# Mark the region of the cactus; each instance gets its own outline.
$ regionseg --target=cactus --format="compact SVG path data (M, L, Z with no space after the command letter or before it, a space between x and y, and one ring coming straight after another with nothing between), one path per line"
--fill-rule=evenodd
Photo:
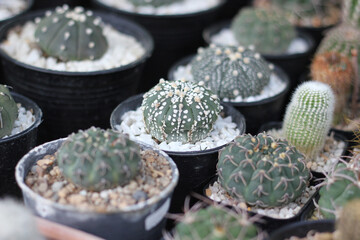
M343 22L349 23L351 25L356 28L359 28L360 26L360 1L358 0L343 0L342 14L343 18Z
M336 223L336 226L337 234L334 234L334 240L359 240L360 238L360 199L354 199L349 202L345 205L341 211L340 216Z
M244 201L250 205L256 205L262 207L270 207L281 206L290 203L300 196L307 185L310 175L309 171L306 166L304 155L299 152L296 148L288 144L286 140L275 139L260 132L256 137L249 134L238 136L234 141L220 151L219 156L219 161L217 165L217 170L222 187L233 197Z
M160 82L146 93L141 106L142 108L145 126L146 130L155 138L160 141L172 142L172 141L185 143L189 142L194 143L208 136L211 131L216 120L222 108L218 97L205 87L203 82L197 84L186 81L187 80L167 81L161 79Z
M77 61L86 60L92 60L100 58L108 50L108 44L103 32L101 20L102 19L94 17L92 12L90 11L85 12L82 7L77 7L73 10L69 9L67 5L62 6L64 7L57 7L55 13L48 12L44 18L36 20L37 26L35 33L35 38L38 45L47 55L57 58L64 62L73 60Z
M334 95L329 85L320 82L310 81L302 84L298 87L292 97L291 101L287 107L283 125L283 130L285 138L301 152L311 159L316 157L324 147L325 141L331 125L333 117L334 105Z
M173 3L181 1L182 0L128 0L135 6L144 6L149 5L154 7L158 7L166 5L169 5Z
M16 103L12 97L7 87L3 85L0 84L0 138L11 134L14 124L15 120L17 119L18 113L18 107Z
M197 56L191 61L191 71L195 82L204 81L205 85L218 95L221 99L225 98L234 99L239 96L243 98L260 94L265 86L269 83L271 72L271 66L257 53L247 48L228 46L230 47L212 45L205 49L199 49Z
M277 54L286 52L291 42L296 36L295 30L291 23L287 20L283 13L274 9L256 8L246 7L241 9L232 21L231 28L235 38L241 46L242 45L247 46L254 45L257 51L263 54Z
M134 142L130 140L125 136L117 133L111 130L104 130L93 127L85 131L80 130L78 133L71 134L59 149L56 155L58 165L65 177L74 184L91 191L100 191L106 189L125 185L137 176L140 169L141 159L139 146Z

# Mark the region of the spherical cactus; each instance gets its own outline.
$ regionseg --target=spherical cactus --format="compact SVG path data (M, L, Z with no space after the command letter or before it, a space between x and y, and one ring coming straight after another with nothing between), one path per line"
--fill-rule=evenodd
M3 85L0 84L0 138L1 138L7 135L10 135L14 126L15 120L17 119L18 113L18 108L16 103L12 97L7 87Z
M234 141L220 151L219 156L219 161L217 165L217 169L220 183L227 193L235 198L245 201L248 205L256 205L262 207L270 207L281 206L290 203L300 196L307 185L310 176L305 161L305 157L285 140L275 139L260 132L257 136L247 135L242 135L237 137Z
M344 22L349 23L356 28L359 28L360 26L360 1L358 0L343 0L342 14Z
M74 184L91 191L100 191L106 189L125 185L137 176L139 172L141 164L140 147L134 142L130 140L125 136L117 133L111 130L104 130L93 127L85 131L80 130L78 133L70 135L57 152L56 156L58 165L65 177Z
M185 80L169 81L162 80L145 94L142 104L142 108L145 126L147 131L155 138L160 141L173 142L194 143L208 136L211 131L216 120L222 108L218 97L204 86L203 81L198 84L189 82Z
M205 85L218 95L221 99L225 98L234 99L239 96L243 98L260 94L264 88L270 82L271 67L259 54L247 48L241 47L230 47L210 45L210 47L203 49L199 49L197 56L191 61L191 71L195 82L204 81Z
M339 218L336 223L336 226L337 234L334 235L334 240L359 240L360 238L360 199L354 199L347 203L342 209Z
M93 60L102 57L108 48L107 40L103 34L103 30L101 24L101 19L94 17L92 12L90 11L85 12L82 7L77 7L73 10L64 5L63 7L57 7L55 13L47 12L46 16L42 19L35 20L38 24L35 33L35 37L36 41L45 54L59 59L62 61L70 61Z
M241 9L239 13L235 17L232 22L231 27L234 36L240 45L248 46L253 45L255 46L256 50L263 54L277 54L286 52L291 42L296 36L295 30L291 23L287 20L283 13L274 9L256 8L247 7Z
M302 84L298 87L292 97L291 101L287 107L283 125L284 137L301 152L311 159L315 158L324 147L325 141L331 125L333 117L334 105L335 97L329 85L320 82L310 81Z
M149 5L154 7L158 7L166 5L169 5L173 3L181 1L182 0L129 0L132 4L136 6L140 6Z

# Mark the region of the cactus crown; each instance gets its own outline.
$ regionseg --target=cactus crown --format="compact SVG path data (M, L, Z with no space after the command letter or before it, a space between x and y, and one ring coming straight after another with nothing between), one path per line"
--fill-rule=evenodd
M360 199L354 199L345 204L341 211L340 216L336 223L336 231L337 229L338 237L335 233L335 236L334 240L351 240L358 239L360 235Z
M211 131L216 120L222 108L218 97L205 87L203 81L198 84L189 82L185 80L167 81L161 79L159 83L145 94L142 104L142 108L145 126L148 132L155 138L160 141L172 142L194 143L208 136Z
M169 5L173 3L181 1L182 0L128 0L135 6L142 6L149 5L154 7L158 7L166 5Z
M18 113L18 107L16 103L12 97L8 89L5 85L0 85L0 138L1 138L7 135L10 135L14 126L15 120L17 119Z
M86 13L82 7L77 7L74 9L69 9L67 5L62 6L64 7L57 7L54 13L48 11L43 19L36 19L37 27L35 33L35 39L41 49L48 55L59 59L62 61L69 61L73 60L77 61L84 60L92 60L100 58L108 50L108 44L103 32L101 19L97 17L94 17L92 11L86 11Z
M262 207L268 207L281 206L291 202L300 196L307 185L310 174L305 162L305 157L285 140L275 139L260 132L256 137L249 134L239 136L231 143L220 151L219 156L219 161L217 165L217 170L222 187L232 196L245 202L250 205L256 205Z
M270 65L257 53L247 48L241 46L237 47L229 46L228 47L211 45L210 47L204 49L200 48L197 55L191 62L191 71L195 82L204 81L205 85L218 95L221 99L225 98L234 99L239 96L243 98L260 94L264 87L269 83L272 65Z
M80 130L78 133L70 135L57 152L56 156L58 165L65 177L74 184L91 191L99 191L113 187L125 185L137 176L139 172L141 163L140 148L136 143L130 140L125 136L117 133L111 130L103 130L99 128L92 127L85 131Z
M343 20L344 22L349 23L353 26L357 28L359 28L360 26L360 1L358 0L343 0L342 12Z

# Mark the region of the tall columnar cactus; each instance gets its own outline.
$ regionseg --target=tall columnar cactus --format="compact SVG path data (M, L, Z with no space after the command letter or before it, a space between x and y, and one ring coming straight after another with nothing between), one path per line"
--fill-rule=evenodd
M199 49L197 56L191 61L191 72L196 82L204 81L205 85L218 95L221 99L225 98L234 99L239 96L243 98L260 94L265 86L269 83L271 72L271 66L260 55L260 54L242 46L236 47L228 46L230 47L210 45L210 47L203 49Z
M304 155L299 152L296 148L290 145L284 140L275 139L260 132L257 136L247 135L242 135L237 137L234 141L220 151L219 156L219 161L217 165L217 170L222 187L232 196L238 199L243 200L250 205L256 205L262 207L268 207L281 206L291 202L300 196L308 184L309 176L309 171L306 165Z
M349 23L353 26L357 28L360 28L360 1L358 0L343 0L342 13L343 17L343 21Z
M85 131L80 130L78 133L70 135L57 152L57 162L62 172L67 179L76 185L92 191L99 191L118 186L122 186L128 183L138 175L141 163L140 148L136 143L130 140L125 136L117 133L111 130L104 130L93 127Z
M67 5L62 6L64 7L57 7L54 13L48 12L43 19L36 19L37 27L35 33L35 38L37 43L44 53L48 55L59 59L62 61L69 61L92 60L101 58L108 48L107 38L103 34L102 23L100 18L93 16L92 11L86 11L86 13L82 7L77 7L74 9L69 9Z
M332 122L333 116L335 97L329 85L320 82L310 81L302 84L298 87L292 97L291 101L287 107L283 125L284 137L301 152L309 158L315 158L324 147L325 140L330 128Z
M297 36L294 28L281 11L277 11L274 9L245 7L247 8L242 8L232 21L231 28L237 41L241 45L247 46L254 45L257 51L263 54L277 54L286 52L292 40Z
M167 81L161 79L159 83L145 94L142 104L143 117L146 129L152 136L160 141L173 142L196 142L208 136L211 131L216 120L222 108L220 104L220 101L216 95L205 87L203 81L198 84L189 82L185 80Z
M18 115L18 108L16 103L12 97L7 87L3 85L0 84L0 138L1 138L7 135L10 135L13 128Z
M158 7L166 5L169 5L176 2L183 1L181 0L129 0L133 5L138 6L150 5L151 6Z
M345 205L342 209L339 218L336 223L336 229L337 234L334 234L334 240L359 240L360 238L360 199L355 199L345 204Z

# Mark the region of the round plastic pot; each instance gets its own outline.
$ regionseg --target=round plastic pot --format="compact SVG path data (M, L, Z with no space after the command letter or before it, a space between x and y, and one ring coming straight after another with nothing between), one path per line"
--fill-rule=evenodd
M58 6L61 6L65 4L69 5L71 7L79 6L88 7L90 5L88 0L34 0L34 4L33 9L39 9L54 8Z
M35 120L31 126L25 130L17 134L4 138L0 138L0 197L6 195L10 195L16 197L21 197L21 192L16 182L14 173L15 171L15 167L19 160L31 149L35 146L37 142L37 138L38 128L42 120L42 112L38 105L34 102L28 98L14 92L10 92L16 102L21 104L26 110L32 110Z
M0 54L5 75L6 81L16 91L36 101L42 109L44 113L44 123L40 130L40 137L42 142L52 139L63 137L79 129L85 129L93 125L104 128L108 128L109 124L108 120L112 111L118 103L124 100L135 93L141 76L144 64L151 54L153 47L153 42L151 37L143 28L132 22L117 16L107 13L94 12L94 14L101 17L105 23L109 23L118 30L134 37L142 44L146 51L142 57L136 61L120 67L102 71L84 72L71 72L57 71L40 68L25 64L14 59L0 49ZM13 28L37 17L44 15L45 11L39 11L34 13L28 14L4 26L0 31L0 41L6 38L8 30Z
M54 154L61 145L65 139L59 139L44 144L37 147L32 150L21 159L16 167L16 180L22 191L26 206L31 209L37 215L46 219L72 227L110 240L115 239L131 239L138 240L142 239L146 240L159 239L162 234L162 229L165 224L165 215L169 207L173 191L178 181L179 173L175 164L171 158L163 152L158 150L154 150L169 161L172 171L172 179L170 184L156 196L147 200L144 202L129 206L120 211L108 213L102 212L80 211L75 206L60 204L44 198L30 189L25 183L25 179L28 173L38 160L42 159L45 155ZM140 144L142 149L153 149L151 147Z
M200 192L204 186L216 172L216 166L218 159L218 152L223 146L201 151L178 152L170 151L164 151L175 161L180 173L179 183L175 190L170 212L182 212L181 210L184 206L185 197L189 195L192 192ZM111 127L116 130L115 126L120 124L122 122L121 117L127 112L131 110L135 110L140 107L143 99L143 94L139 94L128 99L116 107L111 115L110 122ZM236 123L241 135L245 131L245 120L242 114L232 107L226 104L222 104L224 112L226 116L231 116L234 123Z
M315 51L317 47L318 47L326 32L327 31L335 26L336 25L329 25L331 26L317 27L312 27L300 26L296 26L296 28L299 32L303 32L311 36L314 41L314 46L313 51Z
M219 19L232 19L238 12L242 7L246 6L251 4L251 0L226 0L226 2L223 8L220 16Z
M92 2L95 8L101 9L106 11L115 13L120 16L128 18L142 25L150 32L154 39L155 45L154 53L146 66L144 73L144 77L141 82L139 92L145 92L153 86L157 84L160 78L166 76L168 70L171 65L180 58L192 53L200 46L203 44L202 31L210 24L216 20L225 1L224 0L217 6L210 9L194 13L171 15L158 15L142 14L126 11L106 5L97 0L93 0Z

